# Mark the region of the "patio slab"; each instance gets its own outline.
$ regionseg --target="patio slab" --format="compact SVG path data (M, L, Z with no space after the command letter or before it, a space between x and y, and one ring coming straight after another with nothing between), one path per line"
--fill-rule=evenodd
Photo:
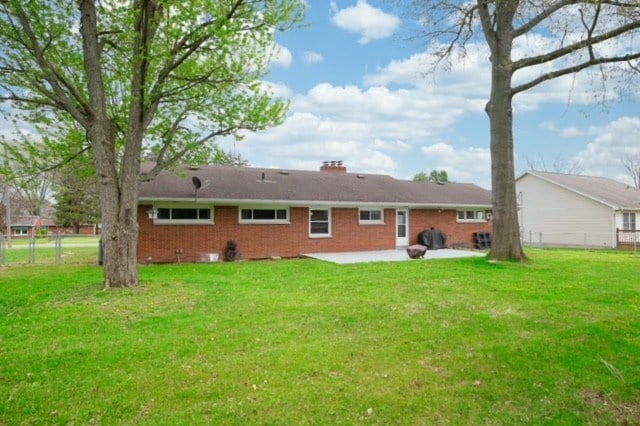
M405 249L394 249L392 250L366 251L358 252L322 253L301 254L304 256L339 264L345 264L369 262L410 261L423 260L421 259L411 259L408 255ZM424 258L426 260L452 258L479 257L486 256L486 253L467 250L447 249L440 249L426 252Z

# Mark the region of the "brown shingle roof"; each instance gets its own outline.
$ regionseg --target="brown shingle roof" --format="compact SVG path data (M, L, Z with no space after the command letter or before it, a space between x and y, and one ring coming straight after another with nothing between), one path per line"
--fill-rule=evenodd
M34 227L36 226L39 218L38 216L18 216L18 217L13 218L11 226Z
M520 179L527 174L533 175L599 202L610 206L617 209L631 209L636 210L640 209L640 191L634 187L612 179L604 177L587 176L557 173L531 171L526 173L518 179Z
M177 171L163 171L154 181L142 183L140 190L140 201L163 200L187 200L196 198L196 192L192 180L193 175L200 179L202 186L197 192L197 198L201 200L211 200L219 204L244 202L269 203L286 203L292 205L332 204L349 205L368 204L414 206L470 206L491 207L491 192L473 184L455 183L442 184L401 180L385 175L319 171L287 170L261 168L209 165L194 167L184 167Z

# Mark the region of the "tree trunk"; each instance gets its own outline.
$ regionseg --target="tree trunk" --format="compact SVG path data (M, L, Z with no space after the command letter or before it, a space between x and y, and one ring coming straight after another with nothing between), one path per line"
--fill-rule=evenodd
M80 0L81 24L80 28L83 42L84 64L86 73L91 113L79 118L87 130L93 151L94 164L99 185L102 219L102 240L103 246L104 288L132 287L138 284L137 267L137 242L138 238L137 201L139 181L141 132L136 128L133 147L130 139L121 159L119 158L114 127L108 116L101 62L101 50L98 33L95 0Z
M107 138L112 137L106 128L110 127L107 123L95 126L94 131L90 132L92 144L94 151L94 163L99 184L102 219L102 231L104 278L104 288L132 287L138 285L137 264L137 248L138 232L137 211L138 179L137 174L132 171L119 175L114 165L115 161L113 151L107 148L112 143L103 141ZM135 169L135 164L130 165Z
M487 106L487 112L490 122L490 149L491 155L493 238L492 236L490 258L496 260L526 260L521 244L517 211L517 201L515 187L515 167L514 156L512 99L511 80L513 72L511 66L511 47L512 41L508 32L497 31L494 45L492 51L492 84L490 100Z
M116 221L107 225L103 224L103 234L102 234L104 262L104 288L109 288L132 287L138 285L137 264L137 249L138 229L137 218L131 213L137 210L129 208L121 208L121 213Z

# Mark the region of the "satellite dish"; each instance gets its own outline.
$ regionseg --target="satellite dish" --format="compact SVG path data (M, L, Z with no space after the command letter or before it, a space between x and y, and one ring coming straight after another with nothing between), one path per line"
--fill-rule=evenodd
M193 176L192 178L192 182L196 190L196 191L201 188L202 184L200 179L196 176Z

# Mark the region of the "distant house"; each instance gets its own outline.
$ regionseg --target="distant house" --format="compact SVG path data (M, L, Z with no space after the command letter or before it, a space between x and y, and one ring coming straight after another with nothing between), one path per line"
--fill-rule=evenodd
M473 184L451 183L429 183L400 180L385 175L349 173L341 162L325 162L319 171L287 170L214 165L184 168L173 172L163 171L155 180L141 184L138 209L139 235L138 257L140 262L194 261L216 252L222 257L227 243L233 239L241 258L250 259L278 257L295 257L305 253L356 251L391 249L415 244L419 233L433 226L447 234L449 246L472 246L475 232L490 232L491 193Z
M608 178L532 171L528 171L515 180L519 203L519 220L524 242L535 245L623 248L640 244L640 233L638 226L640 207L640 190L628 185Z
M52 219L44 218L37 216L18 216L12 220L10 227L11 229L11 235L17 237L33 237L41 233L46 235L51 227L55 227L55 223Z
M39 216L18 216L12 220L11 229L11 235L15 237L34 237L40 235L50 235L59 233L68 234L74 233L73 228L69 228L59 227L56 223L54 219L48 218L43 218ZM94 235L98 233L98 227L94 225L80 225L78 231L79 234L88 235Z

